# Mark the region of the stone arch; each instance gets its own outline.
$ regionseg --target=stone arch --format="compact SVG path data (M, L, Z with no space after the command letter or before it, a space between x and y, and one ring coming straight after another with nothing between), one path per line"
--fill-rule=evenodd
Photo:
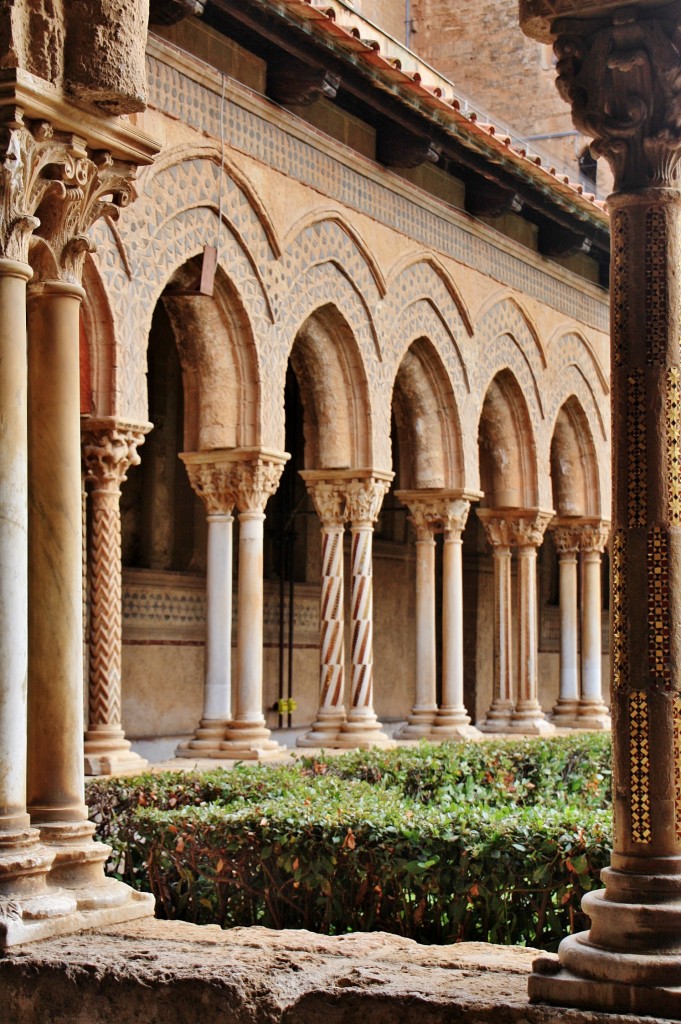
M551 443L550 459L553 505L558 516L598 516L601 512L598 460L593 438L585 411L577 398L573 394L561 405L555 422Z
M187 451L252 446L260 443L260 416L261 394L257 354L248 318L235 288L220 267L217 271L213 296L197 293L196 283L201 271L200 260L194 259L185 264L173 275L161 298L174 335L182 365L185 409L185 427L184 446Z
M318 309L308 317L297 333L290 355L291 364L298 380L304 413L305 469L340 469L371 466L371 417L368 385L359 349L350 327L336 307L329 304Z
M422 337L412 343L403 357L394 380L393 395L393 406L401 456L399 488L403 489L434 488L465 488L466 478L460 420L455 398L448 375L437 351L429 339Z
M536 444L529 409L518 381L510 369L505 368L496 374L487 389L482 407L478 429L481 487L484 492L483 506L493 508L513 508L536 507L538 503L538 490Z
M373 255L371 248L356 229L335 209L321 209L317 208L300 219L289 231L284 245L283 260L284 280L294 281L309 268L316 264L331 261L337 264L367 297L370 306L385 296L387 289L384 275Z
M89 397L87 412L98 417L110 416L113 411L113 386L116 345L112 312L108 296L91 256L87 254L84 265L82 282L85 293L80 312L81 338L81 397L86 391ZM81 412L86 411L81 400Z
M100 221L91 232L98 249L95 259L111 303L116 337L116 363L118 379L114 381L118 415L133 419L146 418L145 349L153 311L168 281L177 270L219 238L219 266L233 283L249 321L258 349L266 350L274 314L263 271L278 255L258 212L240 184L210 154L169 163L143 178L144 188L140 200L122 212L118 222Z
M532 319L517 297L509 292L501 295L497 293L487 300L480 309L475 320L475 335L482 333L489 337L505 333L511 334L527 344L528 357L535 368L536 375L540 376L540 370L547 367L547 355L538 331Z
M395 311L420 297L430 297L445 319L452 324L459 324L470 338L473 334L473 322L465 302L447 270L432 253L426 251L418 253L411 253L391 270L388 286L390 308Z

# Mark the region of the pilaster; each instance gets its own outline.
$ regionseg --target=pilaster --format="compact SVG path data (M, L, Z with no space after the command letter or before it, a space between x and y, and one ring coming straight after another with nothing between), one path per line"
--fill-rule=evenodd
M106 775L142 771L149 762L132 752L121 724L122 683L121 676L122 650L122 600L120 490L130 467L140 464L138 449L151 425L133 425L110 420L89 419L82 424L82 454L86 485L89 489L91 507L89 557L89 594L90 600L89 633L88 725L84 743L86 775Z
M679 448L681 282L678 271L681 255L681 4L647 2L626 6L572 1L564 19L550 19L546 0L521 0L521 20L529 32L543 32L555 40L559 91L571 107L575 125L593 139L592 150L609 161L615 177L615 191L608 201L612 223L611 345L613 477L611 699L613 727L614 844L611 866L601 873L606 890L585 895L582 906L591 919L591 929L562 941L558 963L538 960L529 984L532 1001L673 1018L681 1016L681 684L681 606L678 571L681 547L681 455Z

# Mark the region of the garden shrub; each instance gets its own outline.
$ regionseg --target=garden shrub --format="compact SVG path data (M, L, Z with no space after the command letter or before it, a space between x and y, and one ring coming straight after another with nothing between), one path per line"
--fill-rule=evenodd
M306 928L333 934L356 930L385 930L426 942L481 940L554 948L565 933L585 926L579 907L583 893L599 885L599 872L610 856L610 749L608 737L585 735L556 739L444 744L311 757L280 766L241 764L231 771L218 769L205 773L171 773L89 783L88 798L99 836L114 847L111 870L138 887L150 888L157 898L157 914L202 923Z

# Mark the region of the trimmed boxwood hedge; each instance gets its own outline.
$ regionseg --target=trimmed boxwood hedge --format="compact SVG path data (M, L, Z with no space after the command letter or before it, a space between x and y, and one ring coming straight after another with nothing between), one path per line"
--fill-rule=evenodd
M258 924L279 928L304 928L327 933L380 929L431 943L477 940L555 948L562 935L587 925L579 909L582 893L599 886L599 872L611 856L610 745L608 736L588 734L554 739L453 743L305 758L281 765L239 764L231 771L149 774L134 778L90 781L86 796L100 838L113 846L110 872L156 895L158 916L229 926Z

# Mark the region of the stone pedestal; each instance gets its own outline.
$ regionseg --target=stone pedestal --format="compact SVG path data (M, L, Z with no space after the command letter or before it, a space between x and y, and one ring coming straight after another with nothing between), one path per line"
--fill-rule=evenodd
M264 509L267 501L277 488L288 455L259 448L233 450L232 484L235 503L239 511L239 557L237 611L237 657L235 711L219 748L229 758L261 760L282 753L284 748L272 740L263 715L263 539Z
M373 526L378 516L383 499L393 474L382 474L368 471L357 475L346 486L346 513L351 525L352 547L352 581L351 604L352 630L352 696L346 722L342 725L335 745L344 748L366 748L377 745L390 745L392 741L383 731L373 708L373 597L372 574L372 544Z
M576 127L595 139L592 149L609 160L615 177L615 191L608 201L612 226L611 347L613 450L613 526L611 544L611 700L613 739L614 840L611 867L601 872L606 890L586 895L583 906L592 923L591 930L562 941L558 963L537 960L529 987L531 1001L677 1019L681 1017L681 609L678 572L681 561L681 275L681 134L678 117L681 94L681 14L678 3L626 5L573 1L566 18L555 20L555 5L547 0L520 0L521 19L528 30L556 40L560 94L571 104Z
M297 740L297 747L334 747L340 730L346 718L344 703L345 689L344 537L345 511L344 474L335 475L324 471L303 471L302 474L321 524L322 567L320 602L320 701L316 719L311 729Z
M143 771L149 763L132 751L121 724L122 603L120 489L130 466L139 464L138 448L148 428L102 420L89 420L84 424L82 436L82 453L85 481L89 488L91 507L91 531L89 548L89 644L88 724L84 746L86 775L105 775Z
M232 543L233 523L232 510L235 503L233 472L234 464L230 452L216 451L186 453L182 455L192 487L203 501L207 512L206 638L203 711L200 722L191 739L179 745L176 751L177 757L227 757L221 746L231 722L232 576Z

